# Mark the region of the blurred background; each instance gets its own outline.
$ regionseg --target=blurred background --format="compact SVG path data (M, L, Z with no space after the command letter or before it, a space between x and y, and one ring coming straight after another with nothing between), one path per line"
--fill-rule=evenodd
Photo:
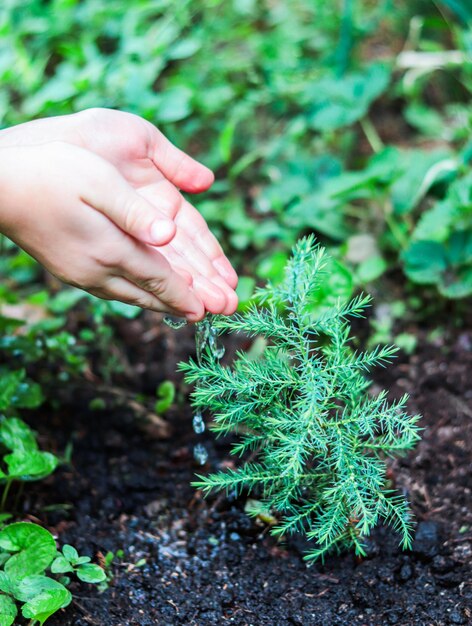
M210 192L193 199L241 274L239 293L244 308L258 283L279 279L290 247L302 235L313 231L334 257L318 295L320 308L363 288L377 296L377 314L372 326L375 340L390 340L396 320L429 314L444 306L460 312L472 293L472 7L469 0L406 1L334 0L259 0L126 0L4 0L0 12L0 124L4 127L39 117L64 114L95 106L118 108L141 115L160 127L176 144L214 169L218 180ZM1 301L39 304L60 317L85 297L91 314L99 323L109 314L136 315L137 311L123 305L99 302L73 289L61 290L29 257L4 240L0 269L3 280ZM414 337L401 331L395 337L406 350L414 349Z

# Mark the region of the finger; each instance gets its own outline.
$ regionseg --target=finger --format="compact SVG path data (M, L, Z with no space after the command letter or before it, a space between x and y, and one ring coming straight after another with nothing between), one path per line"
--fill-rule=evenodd
M165 196L156 198L153 204L137 192L121 175L114 167L97 157L91 181L90 169L86 174L89 181L86 194L82 195L82 200L90 206L104 214L122 230L137 240L154 245L165 245L175 236L176 228L172 217L179 208L173 205L171 199Z
M172 184L164 180L140 188L139 193L151 203L158 202L159 197L164 196L168 208L167 216L173 218L179 230L184 231L188 238L185 245L190 246L188 257L192 257L196 250L206 256L214 267L210 269L207 264L207 272L200 272L209 277L208 270L213 276L214 270L223 277L231 288L235 290L238 280L238 276L228 260L216 238L211 232L204 218L189 202L185 200Z
M207 311L216 314L223 313L228 307L229 300L227 296L228 287L224 281L219 285L212 279L210 279L199 272L178 252L169 245L158 249L159 251L167 260L173 269L180 274L190 273L192 277L192 287L197 296L201 299Z
M106 279L106 283L102 288L89 290L90 293L102 299L111 300L115 300L146 309L152 310L158 312L171 314L175 315L177 312L165 304L152 294L136 286L136 285L124 278L116 276L113 276Z
M200 163L172 144L159 130L149 123L148 129L150 134L149 149L149 157L155 165L165 176L170 181L182 190L192 193L198 193L206 190L214 183L214 176L210 169Z
M219 275L221 275L232 289L236 288L238 281L238 276L225 254L216 238L211 232L206 222L202 216L188 201L184 200L183 205L176 216L175 221L178 231L182 229L189 239L194 248L200 250L210 261L213 267Z
M212 270L211 276L205 275L197 270L195 264L192 264L185 258L171 244L158 250L168 261L173 268L180 273L187 271L191 272L193 279L193 289L203 302L207 311L216 314L223 314L228 315L233 313L237 306L238 299L236 294L228 285L224 279Z
M202 300L196 293L194 288L190 287L185 278L172 268L166 258L153 247L135 242L133 253L126 255L121 262L119 269L122 276L140 288L152 294L170 308L184 315L193 321L203 318L205 310Z

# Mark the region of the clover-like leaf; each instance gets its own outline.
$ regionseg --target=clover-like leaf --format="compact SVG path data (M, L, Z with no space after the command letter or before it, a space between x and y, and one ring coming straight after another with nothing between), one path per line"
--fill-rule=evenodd
M22 613L25 618L37 620L42 626L48 618L60 609L65 607L71 602L72 598L70 593L66 588L54 589L46 590L42 592L23 605L22 609Z
M64 585L57 581L45 575L32 575L24 578L18 585L15 597L22 602L29 602L37 596L45 591L54 590L52 591L65 589Z
M74 569L70 562L64 556L60 555L55 558L51 565L51 572L55 574L59 574L66 573L74 571Z
M366 115L371 104L388 86L390 79L390 70L387 66L380 64L373 64L362 72L353 72L341 78L333 75L324 77L309 86L306 95L311 102L311 111L309 117L312 126L319 131L334 130L352 124Z
M461 231L453 233L449 239L442 243L434 241L414 241L403 254L403 260L405 264L405 272L412 281L418 283L436 285L441 294L449 298L463 298L472 295L472 231Z
M441 274L447 269L447 259L442 245L433 241L420 241L412 243L410 247L404 252L403 257L405 264L405 270L408 277L415 282L422 284L434 284L440 281Z
M54 539L47 530L35 524L24 522L18 522L7 526L0 531L0 548L8 552L15 553L5 562L4 570L9 577L15 580L21 580L28 576L40 574L50 565L56 554L56 547Z
M17 597L17 582L8 575L4 571L0 571L0 592L16 597Z
M28 425L22 420L15 417L5 418L0 424L0 442L12 451L33 451L38 449L36 438L34 433Z
M0 626L10 626L14 624L15 619L17 615L17 608L14 601L8 596L0 593Z
M0 380L0 410L4 411L12 406L20 408L35 408L41 404L43 400L41 389L38 384L26 379L26 374L24 370L18 370L16 371L3 371Z
M76 572L77 576L81 581L93 584L96 584L102 582L106 579L106 575L104 570L99 566L95 564L88 563L88 564L81 565L77 568Z
M62 552L64 556L71 564L75 564L79 558L79 555L76 549L72 546L68 544L65 544L62 549Z
M36 480L41 479L51 474L56 468L58 464L58 460L56 456L48 452L43 452L36 450L25 450L7 454L4 459L8 469L8 476L11 478L25 480Z

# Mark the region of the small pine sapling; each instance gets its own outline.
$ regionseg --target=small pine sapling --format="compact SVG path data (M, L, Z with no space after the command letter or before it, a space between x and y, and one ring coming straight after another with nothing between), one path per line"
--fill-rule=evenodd
M410 416L406 410L407 395L395 402L388 402L385 390L376 396L368 394L369 382L365 376L372 367L389 363L396 347L382 347L366 352L356 352L349 345L349 317L361 317L371 298L362 295L321 312L312 305L327 257L323 248L316 245L313 236L297 242L286 266L284 280L276 286L269 284L257 293L257 302L244 312L230 318L216 317L211 322L218 332L227 331L266 338L266 348L255 358L250 353L238 352L231 366L223 366L208 348L199 360L181 364L187 382L195 384L191 402L197 410L209 409L214 418L211 429L221 436L233 432L238 438L231 453L250 457L239 467L204 476L195 484L207 493L217 490L254 492L261 504L259 512L253 505L252 514L271 510L279 520L271 531L278 536L302 530L314 544L306 559L322 558L329 552L353 548L358 555L365 555L364 541L374 526L384 520L399 533L404 549L411 545L412 523L407 500L392 489L387 478L385 459L412 448L419 438L417 422L420 416Z

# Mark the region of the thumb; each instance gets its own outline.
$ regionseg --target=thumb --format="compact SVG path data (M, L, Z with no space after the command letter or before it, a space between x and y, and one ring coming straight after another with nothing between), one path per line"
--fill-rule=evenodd
M91 190L81 199L93 208L102 213L112 221L122 230L141 242L159 246L168 244L176 234L176 224L167 216L175 214L166 198L156 198L152 204L139 194L122 176L117 169L104 161L94 175L95 184L87 187Z

